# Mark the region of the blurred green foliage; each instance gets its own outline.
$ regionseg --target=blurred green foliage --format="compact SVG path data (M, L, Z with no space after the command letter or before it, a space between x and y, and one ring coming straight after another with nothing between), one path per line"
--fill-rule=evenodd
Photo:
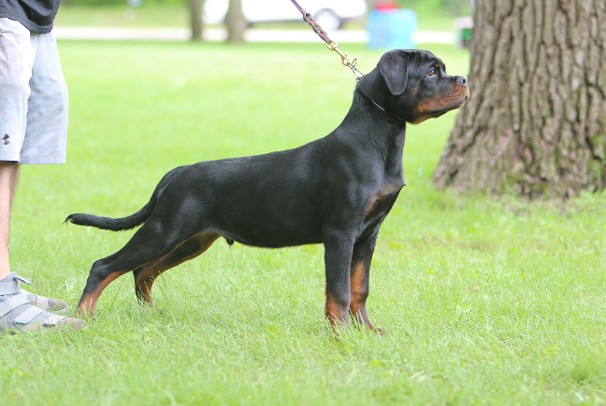
M61 0L62 5L77 6L94 6L115 5L127 3L127 0Z
M446 11L451 14L457 16L470 14L470 0L395 0L401 8L407 8L425 12L438 11L442 12ZM126 4L130 2L127 0L63 0L63 4L78 6L104 6ZM173 6L187 3L187 0L133 0L132 2L144 5L162 5Z
M406 8L424 12L438 11L442 12L446 11L454 16L467 15L471 15L471 9L470 0L395 0L401 8Z
M131 1L127 0L62 0L62 4L72 6L110 6L132 4L137 4L144 5L148 4L155 5L163 5L172 6L176 5L187 4L187 0L135 0Z

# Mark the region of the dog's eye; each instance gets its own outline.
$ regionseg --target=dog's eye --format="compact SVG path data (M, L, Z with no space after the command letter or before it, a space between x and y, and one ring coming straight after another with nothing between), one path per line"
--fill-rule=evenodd
M428 76L431 77L436 76L438 73L436 68L431 68L428 73Z

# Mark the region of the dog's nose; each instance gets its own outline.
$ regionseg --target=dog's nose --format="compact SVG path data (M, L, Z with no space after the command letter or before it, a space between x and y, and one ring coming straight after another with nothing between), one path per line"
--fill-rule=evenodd
M465 77L463 76L457 76L456 80L457 84L463 85L467 85L467 81Z

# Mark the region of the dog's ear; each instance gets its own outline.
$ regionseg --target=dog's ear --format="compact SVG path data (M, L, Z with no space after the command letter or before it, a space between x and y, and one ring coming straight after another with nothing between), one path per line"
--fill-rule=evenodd
M392 95L397 96L401 95L406 88L408 80L408 75L409 53L403 50L386 52L381 58L378 64L378 69L383 79Z

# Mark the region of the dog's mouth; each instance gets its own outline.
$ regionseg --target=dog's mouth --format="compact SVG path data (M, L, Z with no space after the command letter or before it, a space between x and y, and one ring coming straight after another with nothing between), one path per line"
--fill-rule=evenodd
M469 91L467 91L465 95L461 98L453 100L451 103L438 109L432 110L427 113L433 117L439 117L444 114L452 110L457 109L461 107L466 103L469 98Z
M470 96L467 86L463 95L459 97L452 97L440 99L435 99L419 105L417 112L418 114L416 119L412 121L413 124L417 124L431 118L436 118L441 116L450 111L460 108L466 103Z
M462 98L456 103L454 105L453 109L456 109L462 107L468 100L470 96L469 90L467 88L467 91L463 98Z
M441 111L440 115L452 110L457 109L463 106L469 100L470 94L469 87L465 85L466 86L460 86L458 90L448 98L450 102L436 110Z

